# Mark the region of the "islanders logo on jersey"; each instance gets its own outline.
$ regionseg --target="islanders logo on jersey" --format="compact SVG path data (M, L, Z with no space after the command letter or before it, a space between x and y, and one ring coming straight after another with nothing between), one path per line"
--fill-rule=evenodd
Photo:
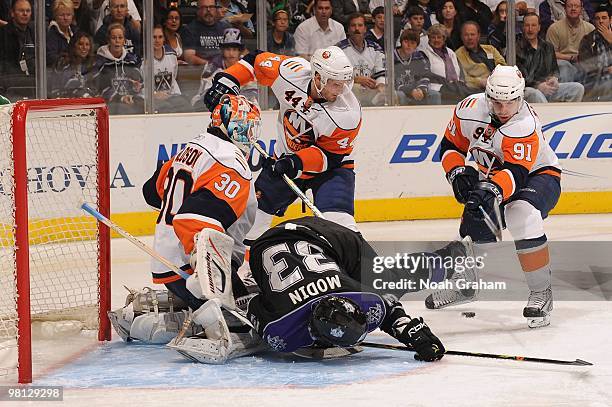
M287 147L293 151L298 151L314 144L315 136L312 123L307 120L293 109L289 109L285 111L283 118L283 128Z
M502 169L503 164L503 160L498 156L491 151L477 147L469 149L476 163L480 172L490 177L492 176Z

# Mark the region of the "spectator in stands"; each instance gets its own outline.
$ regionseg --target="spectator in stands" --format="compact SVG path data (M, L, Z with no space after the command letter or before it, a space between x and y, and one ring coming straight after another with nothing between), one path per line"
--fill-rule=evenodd
M384 14L384 7L376 7L372 12L373 27L366 32L365 38L375 42L384 50L384 23L385 19Z
M0 81L4 82L5 94L10 100L18 99L22 97L33 97L35 93L35 33L32 21L32 9L29 0L15 0L12 5L10 13L10 22L0 27Z
M365 15L369 13L369 0L331 0L332 10L332 18L340 23L345 27L348 27L348 20L351 15L357 12L359 12Z
M48 67L55 67L59 58L68 52L70 40L76 30L76 26L73 26L74 11L74 7L71 0L55 0L53 4L53 20L50 22L46 37L46 63Z
M506 24L508 9L508 3L506 0L502 0L495 9L491 23L488 28L487 39L489 44L495 47L500 53L505 54L506 44Z
M126 30L124 25L120 23L113 23L108 26L106 44L100 47L97 52L93 78L96 88L107 102L111 114L134 114L143 112L143 79L139 68L140 64L139 56L127 51L125 44L126 40L125 36Z
M178 61L176 53L170 46L165 44L165 39L162 25L156 25L153 30L153 82L154 89L153 94L154 110L159 113L180 112L186 112L191 110L189 102L181 93L179 86L176 80L178 69Z
M205 111L205 106L203 102L203 97L211 86L215 75L219 72L226 69L235 64L240 60L245 48L241 38L241 34L239 30L234 28L230 28L225 30L223 39L220 45L221 50L221 54L212 58L204 67L202 72L200 86L198 93L192 98L191 103L194 108L198 111ZM254 81L240 88L240 94L244 96L251 101L257 101L258 90L257 83Z
M438 23L435 8L430 0L408 0L408 6L411 7L415 6L421 8L424 12L424 30L428 30L431 25Z
M365 39L366 28L364 15L360 13L355 13L350 16L348 30L349 37L341 41L337 44L344 52L353 65L354 69L354 82L353 91L356 96L363 106L379 106L384 105L385 99L384 95L386 79L385 57L383 49L376 43Z
M455 0L445 0L441 5L437 12L437 20L446 28L446 46L453 50L458 49L462 44L460 32L462 21L457 9Z
M490 45L479 45L480 31L480 25L473 21L466 21L462 26L461 33L463 45L456 52L457 57L465 75L465 82L469 87L484 90L488 76L490 75L496 65L501 64L505 65L506 61L496 48Z
M465 0L459 10L459 12L463 21L473 21L479 24L479 32L483 33L487 31L489 25L492 19L492 13L489 7L485 4L478 0ZM457 3L457 5L461 5L461 3Z
M95 31L95 23L92 11L89 6L88 2L85 0L72 0L74 8L74 19L73 23L77 26L77 31L83 31L92 36L94 35Z
M546 33L549 27L554 23L562 20L566 16L565 7L566 0L543 0L538 6L541 28L542 26L541 32ZM593 16L593 8L590 1L586 0L583 4L582 15L583 20L587 21L591 21L591 17Z
M431 74L429 60L422 51L418 50L420 38L420 34L412 30L404 30L400 36L400 44L402 45L394 50L395 78L395 90L398 96L401 105L441 104L440 93L430 88L430 80Z
M314 5L314 16L306 20L297 27L294 35L297 54L309 60L316 49L322 48L336 44L346 38L344 27L338 22L331 18L332 8L330 0L315 0Z
M289 31L294 32L300 24L309 19L312 15L314 4L313 0L287 0L287 6L290 17L290 26Z
M565 7L565 12L566 16L561 20L554 23L550 26L546 35L546 40L552 44L555 50L560 73L560 78L561 82L581 81L580 74L577 63L580 42L584 36L594 30L594 26L582 19L582 5L581 0L566 0Z
M98 13L97 18L95 22L95 32L103 25L104 18L111 14L112 9L109 5L109 0L93 0L92 4L92 8ZM128 14L130 15L135 29L141 32L141 17L137 7L134 0L127 0L127 6Z
M186 28L184 42L184 59L189 63L193 65L204 65L209 62L212 58L220 54L219 44L222 42L224 30L231 27L226 21L220 21L220 14L214 0L198 0L198 4L197 19L192 21Z
M233 0L218 0L219 11L222 15L222 19L227 22L232 26L240 30L242 37L247 39L254 38L255 34L255 29L251 19L251 14L247 12L247 7L242 2Z
M272 29L268 31L267 40L267 47L268 51L276 54L292 56L296 56L294 36L288 32L289 24L289 14L284 10L278 10L273 15L273 25Z
M183 60L183 41L180 33L182 26L182 15L178 8L172 6L168 11L163 21L163 27L166 44L173 49L179 61L179 65Z
M141 33L139 27L128 13L128 4L127 0L110 0L110 14L104 18L102 26L99 28L94 37L96 44L100 46L107 44L108 32L109 26L116 23L124 26L125 30L124 35L125 35L124 42L127 51L136 55L142 58L142 50Z
M0 27L6 25L10 19L11 4L11 0L0 0Z
M534 13L529 13L524 17L522 30L523 36L517 42L516 58L518 67L525 78L526 87L524 96L526 101L538 103L555 102L580 102L584 94L584 88L582 84L574 82L559 83L559 71L553 46L539 37L540 30L539 17Z
M410 29L419 33L420 35L420 46L424 47L428 42L427 34L424 28L425 20L425 13L421 7L413 6L408 9L406 13L407 19L407 23L403 30ZM396 47L401 46L399 39L396 43Z
M70 41L68 54L60 58L51 76L50 84L52 97L66 97L70 98L81 97L90 97L97 96L97 92L92 81L92 76L95 60L93 39L89 34L83 31L79 31L72 37Z
M434 24L428 31L429 44L422 48L430 63L431 76L430 87L432 90L440 93L444 104L454 104L465 97L470 94L479 92L479 89L472 89L468 88L463 79L463 74L455 52L447 46L447 31L446 27L440 24Z
M601 5L596 10L594 16L595 30L585 36L580 43L578 60L585 73L585 86L587 89L587 99L595 101L612 101L612 30L610 14L612 6Z

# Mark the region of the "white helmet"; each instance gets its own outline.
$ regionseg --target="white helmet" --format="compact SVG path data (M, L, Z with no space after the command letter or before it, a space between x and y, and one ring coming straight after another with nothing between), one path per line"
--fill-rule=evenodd
M522 105L524 94L525 84L525 80L520 70L515 66L507 66L497 65L487 80L486 89L486 93L487 101L491 114L494 114L491 99L498 101L511 101L517 99L517 113Z
M325 48L317 49L311 57L310 61L311 65L313 84L316 86L314 79L317 72L321 78L321 88L315 88L319 94L329 79L342 81L346 81L349 90L352 88L354 72L352 63L341 49L336 46L332 46Z

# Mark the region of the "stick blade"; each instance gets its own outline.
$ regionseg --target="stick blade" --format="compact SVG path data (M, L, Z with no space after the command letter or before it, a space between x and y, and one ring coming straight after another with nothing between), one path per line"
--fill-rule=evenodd
M577 359L573 362L572 363L573 365L586 366L593 366L593 363L579 359Z

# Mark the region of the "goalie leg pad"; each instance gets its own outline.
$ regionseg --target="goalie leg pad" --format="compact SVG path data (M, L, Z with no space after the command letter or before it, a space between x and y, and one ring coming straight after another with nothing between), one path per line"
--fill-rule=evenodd
M139 340L145 343L152 344L166 344L176 337L181 327L187 316L186 311L171 313L148 313L137 316L132 323L129 333L130 338ZM195 329L193 324L191 330Z
M225 319L218 299L208 301L193 314L193 322L201 326L205 331L192 337L179 336L169 343L168 347L172 348L188 359L202 363L211 364L223 364L230 359L255 353L265 348L263 341L251 330L244 332L231 332Z
M235 308L235 302L233 297L231 280L232 276L231 261L231 257L234 245L234 240L226 234L210 228L205 228L195 236L195 252L192 256L196 263L191 265L196 272L187 281L187 288L191 293L198 298L207 299L219 298L222 304L231 308Z

